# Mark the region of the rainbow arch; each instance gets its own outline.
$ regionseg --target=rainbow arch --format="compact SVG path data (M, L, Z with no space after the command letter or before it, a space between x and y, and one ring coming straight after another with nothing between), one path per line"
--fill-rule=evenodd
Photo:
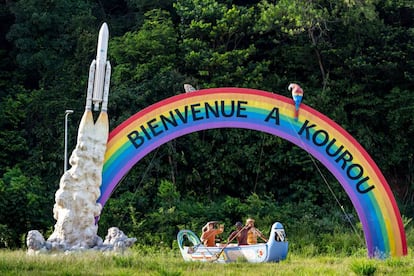
M292 99L272 93L254 89L236 88L215 88L201 90L171 97L154 104L136 113L113 130L109 135L103 170L101 195L98 201L103 206L122 179L135 164L154 149L175 138L201 130L219 128L239 128L250 129L272 134L287 140L304 149L321 162L339 181L353 203L363 227L369 257L377 257L400 256L407 255L407 244L403 225L398 207L388 184L378 167L361 145L347 132L329 118L308 106L302 104L299 113L299 119L294 121L294 104Z

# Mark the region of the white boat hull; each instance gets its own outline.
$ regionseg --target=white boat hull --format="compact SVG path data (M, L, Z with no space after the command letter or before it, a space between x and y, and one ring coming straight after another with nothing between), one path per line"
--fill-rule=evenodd
M234 244L220 245L213 247L207 247L202 244L198 237L191 230L182 230L178 233L177 238L182 256L187 261L194 261L215 262L224 263L240 261L245 261L253 263L268 262L277 262L286 259L288 251L288 244L282 224L278 222L275 222L272 227L269 239L267 243L261 243L254 245L245 245L239 246ZM186 238L194 246L184 246L183 244Z

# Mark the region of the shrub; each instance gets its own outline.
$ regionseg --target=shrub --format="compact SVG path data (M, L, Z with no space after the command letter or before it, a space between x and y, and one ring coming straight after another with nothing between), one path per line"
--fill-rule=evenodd
M360 275L374 275L377 269L376 265L373 260L358 260L351 263L350 268L355 274Z

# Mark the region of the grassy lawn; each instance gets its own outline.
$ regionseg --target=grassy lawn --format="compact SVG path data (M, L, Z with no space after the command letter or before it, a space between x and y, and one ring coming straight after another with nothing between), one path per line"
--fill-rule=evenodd
M89 252L66 254L28 256L24 250L13 251L9 250L0 250L0 275L405 275L414 275L414 259L411 253L407 256L402 258L390 258L385 260L367 259L361 251L361 256L344 257L334 256L320 256L306 257L293 254L289 254L287 260L279 263L271 263L253 264L241 262L226 264L191 262L184 262L178 252L170 250L162 252L155 249L149 250L141 250L133 249L122 255L108 254L97 252Z

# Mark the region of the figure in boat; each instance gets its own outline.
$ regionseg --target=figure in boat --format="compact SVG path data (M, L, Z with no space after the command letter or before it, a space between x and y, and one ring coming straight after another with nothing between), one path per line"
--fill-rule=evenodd
M261 231L254 226L255 220L251 218L249 218L246 220L247 238L247 244L251 245L256 244L257 244L257 238L260 237L263 241L267 242L268 241L266 237L263 235Z
M224 225L220 224L218 228L214 227L219 223L215 221L209 221L202 229L202 231L201 240L205 246L210 247L215 246L216 238L216 236L224 232Z
M237 243L239 246L242 245L248 245L247 240L247 234L248 230L246 226L243 226L241 222L237 221L235 225L236 229L229 235L228 239L228 243L232 242L235 238L237 239Z

